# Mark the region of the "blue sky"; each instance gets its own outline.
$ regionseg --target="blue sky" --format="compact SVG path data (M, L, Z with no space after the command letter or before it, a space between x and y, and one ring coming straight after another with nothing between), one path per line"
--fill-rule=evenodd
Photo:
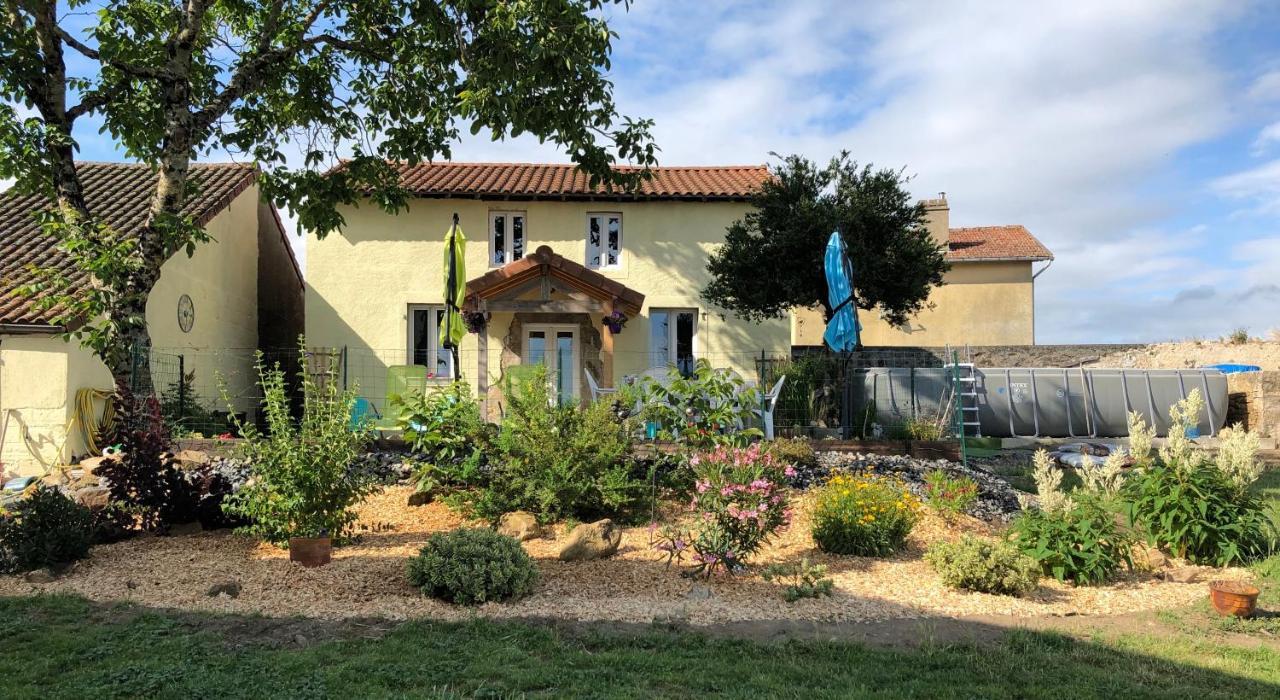
M860 160L909 170L915 195L948 194L952 226L1023 223L1055 252L1057 260L1037 283L1037 342L1145 341L1222 335L1240 326L1262 337L1280 325L1280 3L1150 1L1100 2L686 2L637 0L628 12L611 10L617 40L612 76L623 113L654 118L663 165L768 163L770 152L801 153L821 161L845 148ZM454 160L566 160L553 148L528 139L498 142L472 137L455 146ZM83 158L119 159L109 142L85 133Z

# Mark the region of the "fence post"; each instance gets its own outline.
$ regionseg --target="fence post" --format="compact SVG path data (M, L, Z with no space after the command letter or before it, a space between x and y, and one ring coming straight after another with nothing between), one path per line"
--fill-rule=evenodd
M342 375L343 389L344 391L348 390L348 346L344 345L341 351Z
M140 360L138 346L135 344L130 346L130 361L129 386L130 392L136 396L138 389L138 382L139 364Z
M178 390L178 413L176 423L181 426L185 418L186 383L185 370L185 354L178 354L179 375Z

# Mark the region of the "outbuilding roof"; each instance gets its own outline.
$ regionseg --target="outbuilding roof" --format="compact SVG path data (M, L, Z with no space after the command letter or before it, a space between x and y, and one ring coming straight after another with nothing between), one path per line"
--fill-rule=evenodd
M34 309L34 299L16 294L16 290L36 279L32 267L57 269L73 280L85 280L85 275L57 248L57 241L42 231L37 220L39 214L51 209L52 203L43 195L23 194L11 190L0 194L0 324L50 326L60 309ZM91 162L79 162L77 168L89 210L115 231L133 234L144 224L157 181L155 171L145 164ZM255 181L257 170L252 164L192 164L190 176L198 185L198 193L187 201L184 211L199 225L206 224Z

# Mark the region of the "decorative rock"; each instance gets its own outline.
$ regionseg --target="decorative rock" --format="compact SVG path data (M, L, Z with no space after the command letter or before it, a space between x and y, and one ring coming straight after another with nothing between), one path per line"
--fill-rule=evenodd
M81 460L77 466L82 469L88 474L92 474L108 457L99 456L97 457L89 457Z
M534 515L524 511L515 511L503 515L500 520L497 529L499 533L513 538L520 542L534 539L542 535L542 529Z
M36 584L45 584L52 583L56 577L54 573L49 568L41 568L26 573L23 578L27 583Z
M893 476L903 481L911 492L924 499L927 495L925 478L928 473L940 469L952 475L970 477L978 486L978 498L966 513L987 521L1007 521L1020 511L1019 492L1003 479L989 472L973 466L973 460L967 469L961 464L943 459L933 460L896 455L861 454L821 450L821 443L815 443L818 466L803 469L791 480L794 487L807 488L824 483L833 473L866 471Z
M232 598L237 598L242 589L241 584L237 581L232 580L215 584L208 589L207 596L212 597L216 597L222 595Z
M409 495L407 502L409 506L421 506L426 505L432 502L434 495L431 491L415 491Z
M174 458L180 468L189 468L203 465L211 462L210 456L206 453L198 450L184 449L175 454Z
M568 534L566 541L559 554L559 559L563 561L586 561L609 557L618 551L622 537L622 530L609 519L603 519L592 523L578 525Z
M1182 566L1164 571L1162 575L1165 580L1178 583L1194 583L1199 581L1201 572L1200 568L1195 566Z
M96 511L103 510L108 506L110 499L110 490L104 487L98 486L91 486L78 489L73 495L73 500L83 506L91 510Z

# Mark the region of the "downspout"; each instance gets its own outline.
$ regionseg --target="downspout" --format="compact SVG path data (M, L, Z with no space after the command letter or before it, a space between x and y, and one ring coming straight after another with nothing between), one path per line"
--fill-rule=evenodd
M1050 258L1045 266L1031 276L1032 286L1031 292L1032 298L1032 345L1036 345L1036 336L1035 332L1036 328L1035 295L1035 280L1053 264L1054 259Z

